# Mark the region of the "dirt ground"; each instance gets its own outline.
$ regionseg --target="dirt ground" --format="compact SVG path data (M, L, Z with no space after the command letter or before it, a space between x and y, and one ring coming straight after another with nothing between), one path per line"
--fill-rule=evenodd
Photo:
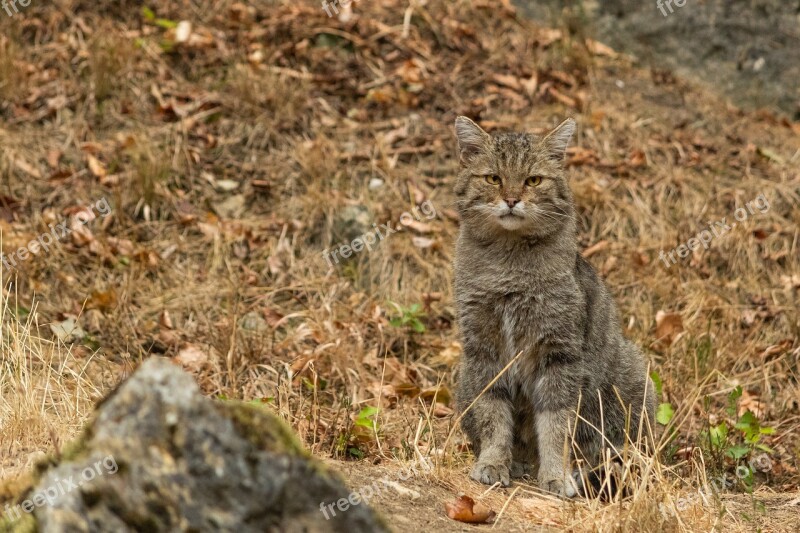
M352 489L358 492L384 478L390 483L378 482L382 488L369 503L381 512L398 531L407 530L461 532L493 528L503 531L596 531L592 516L597 511L581 501L562 501L539 491L533 483L517 482L509 488L489 488L469 480L466 468L409 478L404 466L392 464L386 466L357 462L327 462L345 476ZM706 500L698 493L675 494L675 499L689 502L678 507L682 514L683 528L696 531L756 531L780 533L793 533L797 531L800 517L800 493L776 493L762 489L754 495L727 494L718 499L710 498ZM461 524L446 518L445 504L453 501L461 493L487 505L501 516L490 524L476 525ZM638 523L634 520L622 520L615 525L618 531L655 531L647 518ZM668 518L679 513L664 506L663 531L682 527ZM604 508L604 512L614 515L614 505Z
M171 0L145 10L139 2L63 0L34 4L10 18L0 13L0 225L3 253L16 264L4 268L0 373L0 507L13 499L38 460L59 451L78 434L98 401L149 356L168 356L194 376L208 397L256 402L282 415L313 454L335 464L352 487L365 486L421 455L438 465L434 473L393 485L373 500L399 532L475 529L448 519L443 506L463 493L486 502L499 517L497 528L616 531L797 531L800 454L800 125L790 113L742 109L716 91L665 68L650 68L567 22L531 23L507 1L414 2L361 0L332 18L312 1ZM642 347L660 383L660 453L628 462L630 496L612 501L559 501L526 484L488 492L466 476L473 457L458 427L452 399L460 350L452 294L452 255L459 219L453 210L454 118L463 113L490 130L518 129L540 133L572 115L579 125L566 162L579 213L580 247L616 297L625 334ZM710 244L669 265L659 257L762 197L768 201ZM397 230L375 247L335 262L329 252L384 223ZM57 245L19 253L58 223L70 228ZM719 498L706 501L698 492L719 476L731 481ZM735 473L756 463L745 478Z

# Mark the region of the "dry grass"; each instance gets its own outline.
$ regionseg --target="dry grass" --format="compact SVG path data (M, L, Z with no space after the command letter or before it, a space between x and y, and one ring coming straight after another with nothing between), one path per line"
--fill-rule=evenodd
M662 400L676 406L675 437L658 457L629 457L632 496L611 504L594 501L561 503L537 493L534 486L490 491L485 497L498 512L511 497L498 527L535 523L572 529L698 531L761 527L779 531L785 512L780 503L753 513L746 495L721 511L720 499L695 497L710 477L734 473L735 462L710 452L701 437L711 421L736 421L726 413L728 393L741 384L763 424L777 430L763 440L773 449L774 471L756 478L758 501L797 490L800 414L798 296L800 221L799 127L768 113L742 113L698 88L653 75L622 57L593 56L575 34L554 35L486 2L458 2L417 7L404 29L406 4L390 0L358 3L359 17L347 24L328 18L315 2L259 2L249 9L230 2L160 3L157 17L193 20L195 42L168 45L173 33L144 18L137 7L66 1L58 8L35 4L9 22L0 16L0 34L14 26L14 54L0 56L0 162L3 251L9 253L82 207L105 196L113 206L112 216L90 222L88 239L68 239L5 276L5 301L32 311L26 318L3 312L2 411L2 475L9 479L25 471L30 453L51 453L75 434L97 396L151 354L175 357L194 373L207 395L263 400L283 414L316 455L366 460L346 465L355 483L378 467L393 471L420 454L436 459L437 471L410 483L429 497L423 504L390 497L376 501L401 527L411 516L447 530L441 502L462 491L478 496L485 490L466 478L470 455L459 432L442 448L455 419L448 407L458 349L451 292L452 246L458 227L450 209L453 168L451 123L458 113L478 117L487 128L543 129L572 114L580 124L569 167L582 222L581 243L617 298L627 335L643 346L664 383ZM402 213L427 200L436 207L436 217L384 239L376 248L330 270L321 253L378 224L397 223ZM671 249L763 192L771 207L667 270L657 252ZM70 347L57 344L46 324L77 315L89 336ZM656 312L679 313L684 330L670 345L657 344ZM404 310L421 303L424 334L393 326L397 303ZM366 406L378 407L377 431L354 423ZM364 228L347 213L366 214ZM688 509L676 509L679 498L688 498ZM671 452L697 447L687 456Z
M35 308L29 312L6 295L0 308L0 348L4 356L0 368L0 458L0 477L6 481L12 480L31 467L48 453L58 453L62 444L77 435L90 414L95 402L102 398L105 390L113 383L108 364L102 358L81 347L69 347L52 340L50 332L40 330L36 320L38 314ZM4 485L0 485L0 496L8 497Z

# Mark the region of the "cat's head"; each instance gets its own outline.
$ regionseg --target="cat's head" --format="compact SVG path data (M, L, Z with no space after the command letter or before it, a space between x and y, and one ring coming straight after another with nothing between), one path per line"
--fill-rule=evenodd
M490 135L468 118L460 116L454 121L459 150L460 168L456 184L457 203L463 225L467 226L473 235L491 237L516 235L540 238L559 233L563 228L574 226L574 210L572 197L565 175L564 163L566 148L575 130L575 121L569 118L543 137L525 133L502 133Z

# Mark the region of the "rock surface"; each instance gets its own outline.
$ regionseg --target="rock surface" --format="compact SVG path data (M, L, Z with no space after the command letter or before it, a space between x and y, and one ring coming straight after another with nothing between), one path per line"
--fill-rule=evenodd
M214 401L203 396L192 378L170 362L154 358L145 362L138 371L99 405L95 420L87 427L84 437L65 453L57 465L46 467L25 497L32 499L38 493L49 495L49 501L33 509L34 527L43 532L208 531L262 532L271 531L389 531L376 514L363 502L327 520L319 506L348 497L349 491L338 478L306 453L286 425L264 408L241 403ZM19 523L31 528L30 516Z
M618 50L631 53L651 65L673 69L679 74L702 83L724 93L738 105L750 108L778 108L795 120L800 120L800 2L780 0L648 0L514 0L524 13L541 22L559 27L567 20L573 25L584 26L598 39Z

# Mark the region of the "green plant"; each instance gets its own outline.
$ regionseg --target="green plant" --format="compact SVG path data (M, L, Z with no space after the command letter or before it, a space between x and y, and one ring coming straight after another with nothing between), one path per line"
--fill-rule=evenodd
M356 417L355 425L367 428L371 430L378 431L378 426L375 418L378 412L378 408L371 406L363 407Z
M656 421L660 424L665 426L668 425L674 416L674 409L671 403L667 402L663 402L658 404L656 412ZM655 370L650 375L655 387L656 396L659 400L662 396L663 388L663 382L659 375Z
M422 333L426 330L425 326L420 319L426 316L421 305L417 303L413 304L406 309L395 303L389 302L396 308L398 315L390 319L389 323L394 327L407 329L417 333Z
M737 471L737 476L748 491L752 490L752 485L754 478L754 469L748 464L744 466L741 461L751 459L756 450L772 455L775 451L761 442L762 436L773 434L775 430L769 427L763 427L757 416L748 409L739 416L738 402L742 395L742 386L738 386L729 393L727 400L726 414L735 421L731 428L727 421L723 420L715 424L708 424L707 428L701 432L701 443L716 462L719 469L724 471L727 461L732 462ZM711 400L707 396L705 402L707 411ZM746 469L745 476L738 473Z

